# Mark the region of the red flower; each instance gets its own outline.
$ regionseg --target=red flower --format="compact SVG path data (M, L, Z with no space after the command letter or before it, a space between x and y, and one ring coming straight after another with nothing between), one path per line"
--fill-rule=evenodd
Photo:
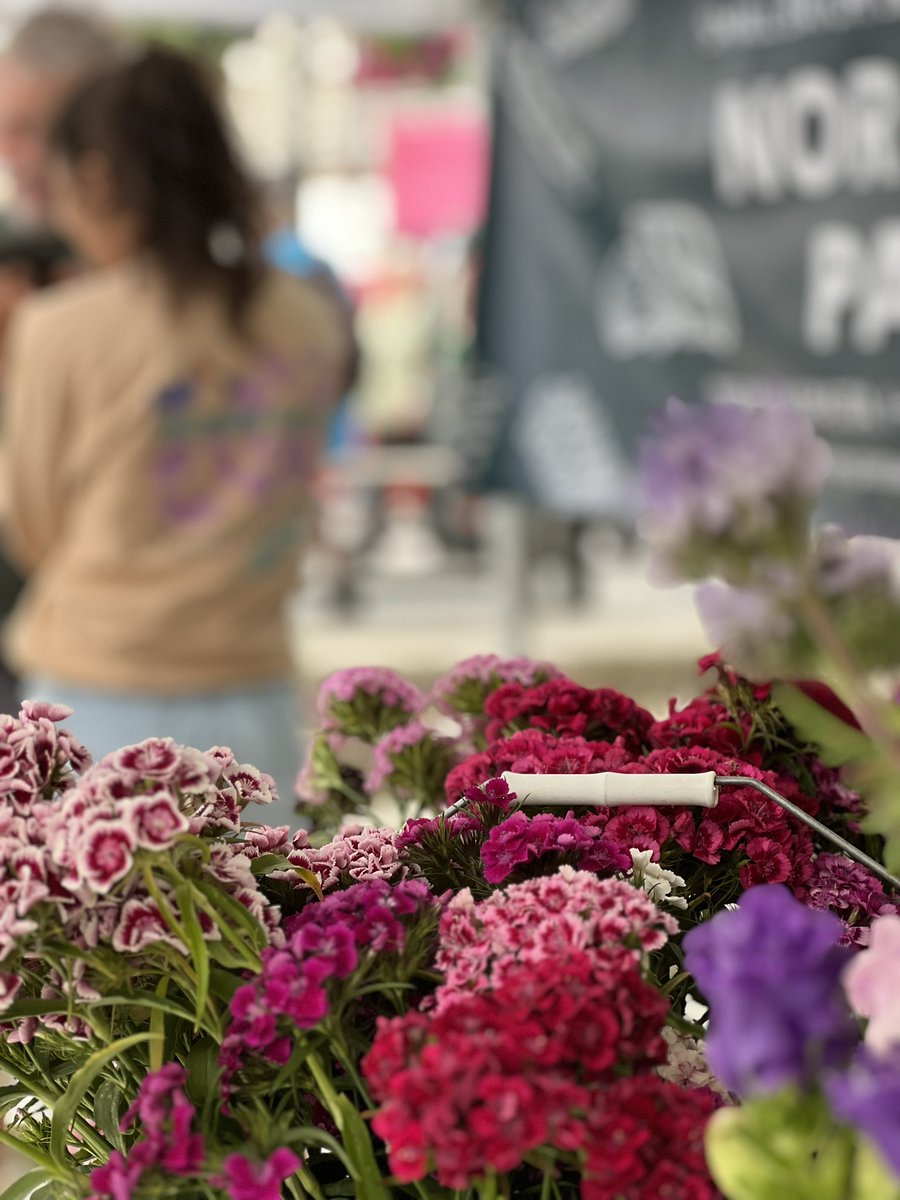
M792 872L792 859L781 844L769 838L761 837L749 840L746 847L750 863L739 871L739 876L742 886L747 889L757 884L777 884L787 881Z
M581 1200L656 1200L664 1195L668 1200L716 1200L720 1195L707 1171L703 1143L706 1126L718 1102L711 1092L701 1089L688 1089L663 1081L650 1073L621 1079L597 1094L586 1124L590 1136L586 1146L586 1164L581 1186Z
M486 736L493 741L518 728L536 728L561 736L579 736L591 740L611 741L621 737L630 750L639 751L653 722L653 716L626 696L613 689L587 689L567 679L556 679L531 687L516 683L508 683L489 696L485 703L485 712L491 719L488 723Z

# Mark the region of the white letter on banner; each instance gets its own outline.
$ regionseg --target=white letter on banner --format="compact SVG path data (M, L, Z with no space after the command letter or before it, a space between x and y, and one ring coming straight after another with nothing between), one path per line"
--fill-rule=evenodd
M783 114L785 125L785 161L791 173L796 194L805 199L820 199L837 189L841 179L843 128L841 99L838 84L833 74L822 68L808 67L790 73L785 84Z
M889 338L900 330L900 219L888 219L876 225L872 235L871 252L868 257L868 268L862 281L862 293L859 308L852 326L852 337L860 353L877 354L884 350Z
M749 85L733 82L725 83L714 92L711 115L711 152L714 187L717 195L726 203L738 205L752 198L774 203L782 198L781 168L778 160L781 141L776 128L778 106L776 100L778 88L774 80L763 76Z
M847 144L849 184L854 191L864 194L879 189L892 189L900 185L900 72L892 60L880 58L858 59L847 66L846 76L853 112L851 135L845 139Z
M820 225L812 231L808 242L804 327L806 343L813 352L824 355L837 351L842 345L844 319L858 303L863 282L866 253L863 236L854 226L835 222Z

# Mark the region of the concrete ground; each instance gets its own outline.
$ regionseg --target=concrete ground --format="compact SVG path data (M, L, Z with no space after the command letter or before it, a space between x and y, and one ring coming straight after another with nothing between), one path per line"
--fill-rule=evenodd
M528 565L524 573L532 599L526 607L522 599L522 573L489 556L481 564L449 558L426 574L363 573L360 583L360 606L350 614L338 611L331 598L327 571L314 558L308 563L305 585L294 608L297 653L306 694L314 694L316 684L333 670L352 666L379 665L392 667L426 684L465 657L489 652L549 659L585 686L617 686L654 710L664 706L670 695L690 696L697 687L696 659L710 648L696 617L690 588L660 589L649 585L645 556L599 545L594 553L586 555L583 599L575 605L569 599L565 574L560 562L550 559Z

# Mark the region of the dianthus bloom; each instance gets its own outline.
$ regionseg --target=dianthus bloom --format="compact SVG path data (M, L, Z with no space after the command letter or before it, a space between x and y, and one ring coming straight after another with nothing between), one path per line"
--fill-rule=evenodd
M365 780L366 790L373 795L384 788L400 799L415 799L421 803L439 800L445 778L455 759L455 742L427 727L416 719L387 732L375 745L374 763Z
M244 1156L237 1154L228 1156L224 1163L224 1177L221 1183L226 1189L230 1200L281 1200L283 1183L301 1168L300 1159L289 1149L283 1147L276 1150L264 1163L253 1163Z
M672 917L662 913L650 898L630 883L615 879L598 879L594 874L564 866L553 876L534 879L509 886L475 905L468 891L459 892L442 916L437 966L446 976L436 995L439 1008L458 991L502 990L506 973L520 963L541 964L569 950L584 950L602 962L623 957L638 962L645 954L660 948L678 928Z
M485 751L474 754L448 772L445 784L445 794L449 802L454 803L470 789L502 775L506 771L529 774L585 774L619 770L634 761L634 754L621 742L593 742L579 736L559 736L536 729L526 729L492 743Z
M288 855L292 865L309 870L318 877L323 891L328 892L359 882L379 879L397 882L406 878L410 872L410 867L396 831L388 828L355 827L346 831L321 848L310 847L303 832L296 836Z
M422 1178L432 1167L443 1185L461 1190L491 1170L502 1172L514 1169L529 1152L543 1145L570 1151L585 1143L581 1113L589 1104L592 1086L614 1079L617 1064L647 1065L661 1061L666 1051L660 1032L669 1005L657 990L643 980L633 960L604 965L586 952L568 951L541 972L532 963L510 970L502 992L488 996L476 993L461 994L437 1013L412 1012L391 1021L382 1020L363 1069L381 1106L372 1127L388 1144L391 1169L405 1182Z
M147 1075L141 1084L137 1098L122 1119L121 1127L124 1131L137 1123L142 1137L125 1155L114 1149L106 1164L91 1172L92 1200L122 1200L133 1193L145 1173L158 1168L173 1176L189 1177L202 1169L205 1155L203 1135L194 1129L196 1111L185 1091L187 1073L179 1063L170 1063Z
M337 671L323 682L319 690L317 709L323 729L374 741L390 730L410 720L423 707L424 698L417 688L388 668L364 667Z
M551 664L522 657L504 660L495 654L473 656L460 662L449 672L435 682L427 700L439 710L467 726L479 724L482 719L485 701L489 695L504 684L514 682L529 687L544 681L561 677L561 672Z
M346 978L354 971L361 956L368 952L388 954L401 952L405 943L407 919L437 904L426 883L418 881L400 882L393 887L381 878L357 884L309 906L284 922L287 944L282 948L271 947L263 952L261 973L236 990L230 1004L232 1022L221 1048L220 1059L224 1075L223 1091L228 1096L234 1074L241 1069L248 1051L281 1064L289 1057L295 1031L315 1027L329 1011L328 981Z
M520 728L535 728L558 736L581 737L591 741L613 741L620 737L624 746L635 752L640 751L653 721L652 715L620 692L609 688L591 689L583 687L567 679L556 679L531 687L509 682L486 699L485 712L491 718L487 727L487 736L491 741L508 735Z
M492 884L501 883L519 867L553 855L569 857L576 866L588 868L598 875L609 875L629 871L632 864L628 851L623 845L604 836L599 829L576 820L571 811L564 818L542 812L530 818L522 812L517 812L498 825L491 829L481 851L485 880Z
M664 1196L669 1200L716 1200L721 1196L708 1173L704 1152L704 1135L708 1122L719 1102L712 1092L701 1089L686 1089L645 1074L619 1080L609 1088L598 1092L587 1122L590 1136L580 1194L583 1200L655 1200Z
M839 944L842 930L838 917L806 908L783 887L757 887L744 894L737 910L723 911L685 936L686 965L711 1005L711 1021L706 1043L707 1058L716 1074L729 1089L738 1093L774 1091L789 1084L807 1085L821 1066L837 1066L845 1061L859 1038L841 990L841 975L849 952Z
M740 583L759 561L789 560L805 547L810 511L820 493L830 466L830 451L805 415L784 405L753 409L736 406L687 405L672 399L642 449L641 474L647 507L641 529L655 551L658 575L678 579L719 575Z

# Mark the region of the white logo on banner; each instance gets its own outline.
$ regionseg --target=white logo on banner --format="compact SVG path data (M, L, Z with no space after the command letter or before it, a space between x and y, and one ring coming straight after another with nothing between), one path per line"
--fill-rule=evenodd
M536 34L542 45L555 59L570 60L579 58L611 43L623 33L635 18L638 6L637 0L546 0L536 17Z
M740 316L721 245L714 226L702 211L684 202L637 203L625 210L621 237L608 252L599 271L595 296L596 321L601 342L611 356L626 359L644 356L660 358L679 352L699 352L722 358L738 350L742 334Z
M538 377L525 394L512 429L511 439L534 493L552 510L566 514L616 516L627 515L631 505L629 475L606 411L588 379L580 373L565 373Z

